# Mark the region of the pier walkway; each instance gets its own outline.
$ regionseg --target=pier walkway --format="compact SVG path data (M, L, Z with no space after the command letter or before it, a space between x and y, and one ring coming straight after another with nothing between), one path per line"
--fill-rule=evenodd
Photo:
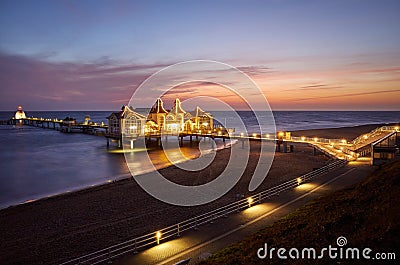
M222 130L195 132L182 132L173 134L163 133L147 133L141 137L145 137L147 140L156 139L161 146L161 137L177 137L182 145L185 138L192 142L194 136L197 142L200 138L222 139L224 143L228 139L234 139L242 142L242 146L245 141L275 141L278 147L276 151L283 152L290 151L290 143L305 143L313 146L317 150L324 153L329 156L343 160L352 161L356 160L360 157L370 159L372 152L372 144L380 140L394 132L399 132L399 126L382 126L368 133L361 135L349 143L346 139L329 139L314 137L315 138L303 137L283 137L283 132L262 134L256 133L249 134L239 133L229 133ZM77 123L72 119L67 120L42 118L30 117L31 118L15 119L13 118L7 121L1 121L0 124L26 125L57 130L68 133L75 132L103 136L107 137L107 146L109 146L110 139L118 141L118 146L121 147L122 143L121 135L116 135L108 133L108 125L101 123ZM133 136L131 142L136 140Z
M62 132L71 133L75 132L78 133L83 133L96 135L100 135L104 136L107 132L108 126L103 123L76 123L74 119L69 119L65 120L54 118L56 119L29 117L31 118L15 119L11 119L7 121L2 121L1 124L18 125L24 125L57 130Z

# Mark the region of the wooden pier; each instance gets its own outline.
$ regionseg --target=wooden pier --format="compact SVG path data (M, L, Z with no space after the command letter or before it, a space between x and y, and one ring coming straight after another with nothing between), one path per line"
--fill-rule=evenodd
M399 127L391 126L384 126L374 130L367 134L362 135L351 142L341 139L307 138L309 137L292 137L289 132L279 132L275 134L259 134L255 133L247 135L243 133L238 134L230 133L219 128L213 130L194 132L181 132L173 134L163 133L147 133L144 135L132 135L130 139L126 137L132 149L134 148L134 143L138 138L142 138L146 144L154 140L156 141L158 146L162 145L161 141L162 137L175 137L179 140L179 145L183 146L184 139L188 140L191 146L193 142L198 142L202 139L222 139L225 145L227 140L235 140L240 141L243 149L246 141L264 141L276 143L276 152L293 152L293 146L287 144L294 143L304 143L313 146L316 154L317 150L329 156L345 160L352 161L356 160L360 157L370 157L372 153L371 143L372 143L384 138L394 132L399 132ZM95 123L76 123L74 119L66 119L62 120L56 119L36 118L33 117L29 118L4 120L0 121L0 125L24 125L56 130L66 133L82 133L107 137L107 147L109 147L111 141L117 142L119 149L123 147L122 134L112 134L108 132L108 125ZM214 150L216 147L214 141L211 141Z
M94 135L105 136L108 128L108 126L104 124L92 123L84 124L86 123L79 123L73 122L73 119L66 120L56 119L40 118L30 117L32 118L16 119L13 118L5 121L1 121L1 124L16 125L24 125L56 130L66 133L81 133Z

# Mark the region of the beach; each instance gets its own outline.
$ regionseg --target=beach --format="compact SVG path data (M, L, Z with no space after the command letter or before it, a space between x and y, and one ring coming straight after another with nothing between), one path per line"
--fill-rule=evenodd
M251 142L251 151L248 165L242 177L235 187L220 199L205 205L193 207L183 207L173 206L162 202L152 197L139 187L133 179L126 179L112 183L52 197L25 204L7 208L0 211L2 247L0 251L0 263L5 264L51 264L63 262L68 260L135 237L162 228L235 201L239 195L246 196L250 195L247 189L255 167L260 157L259 142ZM313 155L313 148L304 144L294 144L294 153L275 153L274 161L266 179L254 193L258 192L321 167L329 163L330 159L322 154ZM229 159L230 149L223 149L218 151L214 160L209 167L197 172L182 172L179 168L172 166L158 170L162 175L175 182L187 185L196 185L207 182L217 177L220 172L224 169ZM377 127L375 124L355 127L312 130L293 132L295 136L310 136L327 137L340 134L340 137L350 140Z
M392 125L391 124L384 124L373 124L363 125L348 127L333 128L325 129L318 129L300 130L292 132L292 136L299 137L303 136L308 137L315 137L331 139L344 139L350 141L363 134L365 134L379 127L383 126Z

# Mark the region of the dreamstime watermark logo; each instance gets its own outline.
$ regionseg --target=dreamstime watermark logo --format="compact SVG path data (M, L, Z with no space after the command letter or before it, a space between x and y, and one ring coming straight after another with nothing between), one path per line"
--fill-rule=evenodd
M173 94L174 88L192 83L203 84L214 84L228 91L246 105L248 110L252 111L252 117L256 119L257 126L253 126L252 130L259 132L263 135L267 133L275 134L275 123L273 115L267 100L262 92L253 80L241 71L234 67L220 62L199 60L174 64L159 71L144 81L134 92L129 102L129 106L136 108L147 108L148 110L143 117L152 117L154 123L158 123L159 129L167 123L169 116L159 118L150 111L150 107L154 105L159 99L166 95ZM231 153L227 165L221 174L210 182L201 185L193 186L180 185L169 180L156 170L148 153L145 160L138 163L134 154L130 151L133 145L146 147L146 132L136 136L125 133L124 129L135 128L129 119L125 119L122 130L122 139L125 157L130 172L139 185L148 193L154 197L166 203L183 206L192 206L205 204L221 197L236 185L247 166L250 154L250 149L247 138L243 138L244 144L232 145L230 149ZM179 141L170 140L182 136L179 131L165 133L162 129L159 135L152 136L157 138L170 164L174 165L186 171L198 171L208 167L215 157L212 151L207 155L182 163L186 159L180 150ZM229 110L230 118L240 121L237 126L236 132L241 131L244 135L248 134L243 117L239 115L234 106L220 95L216 96L217 92L209 91L200 95L187 97L191 94L189 90L182 103L186 100L193 102L213 102L213 109L218 103L218 109ZM275 142L260 141L260 158L253 173L248 189L252 192L263 182L271 166L275 150ZM143 167L155 169L145 174L137 174ZM209 131L210 135L211 146L215 147L213 132ZM201 141L198 148L203 152L206 148ZM203 104L202 108L208 110L208 106Z
M309 248L291 248L289 249L281 247L282 248L275 248L273 247L269 249L266 242L263 247L257 250L257 257L260 259L272 259L276 257L283 260L290 259L351 259L386 260L395 260L397 255L393 252L385 253L379 252L373 253L372 249L367 247L362 249L353 247L345 247L347 244L347 239L343 236L339 236L336 241L337 247L330 245L319 250L311 247Z

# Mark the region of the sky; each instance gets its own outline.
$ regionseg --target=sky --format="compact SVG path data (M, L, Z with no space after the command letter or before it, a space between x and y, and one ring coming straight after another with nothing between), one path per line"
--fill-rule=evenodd
M13 1L1 0L0 8L0 110L15 110L19 104L27 110L115 110L128 103L135 90L149 77L164 68L177 63L193 60L210 60L232 65L254 80L269 103L273 110L400 110L400 1L376 1L360 0L326 1L267 0L263 1L101 1ZM179 98L201 97L205 95L221 99L234 106L239 100L233 96L227 98L220 85L207 82L194 82L184 85L185 89L177 89ZM210 103L204 108L212 110L219 107ZM263 97L253 96L252 101L262 101Z

